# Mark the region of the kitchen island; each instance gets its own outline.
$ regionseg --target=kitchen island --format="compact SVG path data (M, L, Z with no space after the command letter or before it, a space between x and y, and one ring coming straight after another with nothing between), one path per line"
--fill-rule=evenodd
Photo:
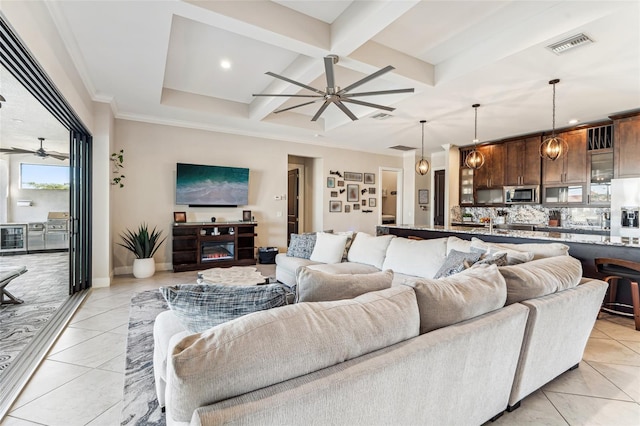
M425 239L432 239L453 236L463 239L470 240L475 237L487 242L504 243L532 243L559 242L569 246L569 254L582 262L583 276L602 279L604 277L596 271L594 258L614 258L635 261L640 261L640 242L638 238L632 238L560 232L527 231L504 229L491 229L487 227L468 227L464 226L434 227L407 225L401 225L385 226L377 226L377 235L394 235L402 237L414 236Z

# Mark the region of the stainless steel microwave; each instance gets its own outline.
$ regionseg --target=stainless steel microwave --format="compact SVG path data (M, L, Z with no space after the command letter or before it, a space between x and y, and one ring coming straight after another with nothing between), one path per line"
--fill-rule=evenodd
M504 187L504 200L506 204L537 204L540 202L539 185L530 185L528 186L510 186Z

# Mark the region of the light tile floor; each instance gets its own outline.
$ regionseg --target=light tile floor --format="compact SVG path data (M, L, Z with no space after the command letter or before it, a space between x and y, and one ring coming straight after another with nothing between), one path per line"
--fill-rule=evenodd
M110 288L93 289L43 363L13 406L8 416L1 422L0 426L56 425L105 425L112 426L119 425L124 374L124 356L128 318L128 305L132 294L166 285L195 282L195 272L174 273L161 271L151 278L140 280L125 276L117 277ZM596 323L579 369L564 374L525 399L520 408L511 413L506 413L493 424L498 425L640 425L640 331L634 331L632 320L603 313ZM264 275L273 275L272 269L266 269ZM258 265L269 268L273 265Z

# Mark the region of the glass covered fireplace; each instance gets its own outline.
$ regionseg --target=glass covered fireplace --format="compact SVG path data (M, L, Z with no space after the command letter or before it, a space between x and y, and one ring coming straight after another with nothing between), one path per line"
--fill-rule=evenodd
M201 262L212 262L224 260L232 260L235 258L234 253L234 241L209 241L207 242L203 242L201 246Z

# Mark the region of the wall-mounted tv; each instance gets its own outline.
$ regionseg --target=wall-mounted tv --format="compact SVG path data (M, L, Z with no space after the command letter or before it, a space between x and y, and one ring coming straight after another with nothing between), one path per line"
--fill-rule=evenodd
M248 204L249 178L249 168L201 165L177 163L176 188L176 205L188 205L192 207L234 207Z

